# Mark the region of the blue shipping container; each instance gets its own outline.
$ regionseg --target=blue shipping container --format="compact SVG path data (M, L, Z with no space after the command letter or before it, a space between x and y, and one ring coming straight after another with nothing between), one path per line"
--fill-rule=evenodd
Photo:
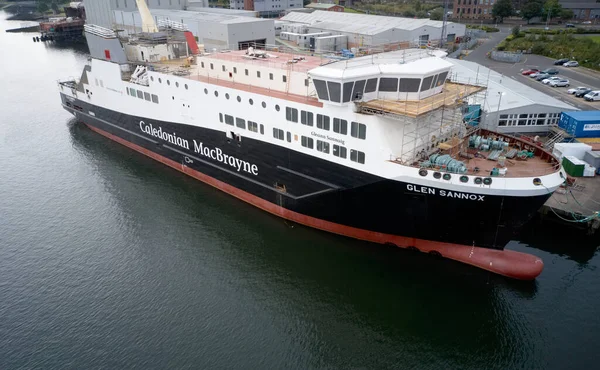
M596 110L597 111L579 111L563 112L562 111L558 126L571 135L576 138L595 137L600 137L600 111Z

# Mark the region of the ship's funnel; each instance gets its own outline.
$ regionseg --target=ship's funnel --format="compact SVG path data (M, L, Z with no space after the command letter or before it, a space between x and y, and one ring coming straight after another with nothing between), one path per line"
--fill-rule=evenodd
M141 18L142 22L142 32L153 33L159 31L150 12L145 0L136 0L137 6L140 13Z

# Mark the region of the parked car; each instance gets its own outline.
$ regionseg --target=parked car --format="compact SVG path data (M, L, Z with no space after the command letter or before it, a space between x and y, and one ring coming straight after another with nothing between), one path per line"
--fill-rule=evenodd
M570 60L568 59L570 58L561 58L563 59L559 59L554 61L554 65L562 65Z
M535 78L537 81L541 81L550 77L552 77L549 74L540 72L540 73L537 74Z
M588 93L584 96L584 99L587 101L600 101L600 90L596 90L598 91L592 91Z
M548 68L544 70L542 70L542 72L547 73L551 75L554 75L559 73L559 71L557 69L553 68Z
M558 80L553 80L549 81L548 85L554 87L567 87L570 85L570 81L567 79L556 79Z
M541 70L533 68L531 69L527 69L521 72L523 76L524 75L530 75L536 73L540 71Z
M543 80L542 81L543 84L548 84L550 81L562 79L559 77L553 76L555 77L550 77Z
M570 23L568 23L564 26L567 28L575 28L575 25Z
M587 94L593 91L592 89L588 88L585 90L583 90L579 92L575 93L575 96L579 98L583 97Z
M566 67L575 67L579 66L578 62L576 61L571 61L564 63L563 66Z
M589 21L586 21L582 22L582 24L590 24L593 22Z
M589 88L585 87L575 87L577 88L572 88L566 91L570 94L574 94L573 95L581 91L587 90L591 90Z

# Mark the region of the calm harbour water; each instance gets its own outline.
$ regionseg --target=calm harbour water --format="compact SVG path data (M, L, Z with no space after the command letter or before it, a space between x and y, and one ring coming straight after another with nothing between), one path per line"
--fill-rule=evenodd
M60 105L56 79L79 75L87 58L86 51L31 42L31 34L5 34L4 29L17 27L19 22L5 22L6 13L0 13L0 47L3 51L0 75L0 369L175 368L214 369L234 368L261 369L581 369L596 366L600 359L600 257L593 245L585 245L574 237L575 231L537 227L508 248L538 255L545 261L545 270L535 282L515 282L453 262L347 239L286 223L95 134L78 123Z

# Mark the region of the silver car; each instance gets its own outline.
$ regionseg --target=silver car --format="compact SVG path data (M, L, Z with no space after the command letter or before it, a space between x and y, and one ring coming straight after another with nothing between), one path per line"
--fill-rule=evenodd
M563 66L566 67L575 67L579 66L578 62L576 61L571 61L564 63Z
M560 78L562 79L554 80L551 81L547 84L553 87L568 87L569 85L569 81L568 79L564 79Z
M563 78L555 76L554 76L543 80L542 81L543 84L550 84L548 83L555 80L559 80Z

